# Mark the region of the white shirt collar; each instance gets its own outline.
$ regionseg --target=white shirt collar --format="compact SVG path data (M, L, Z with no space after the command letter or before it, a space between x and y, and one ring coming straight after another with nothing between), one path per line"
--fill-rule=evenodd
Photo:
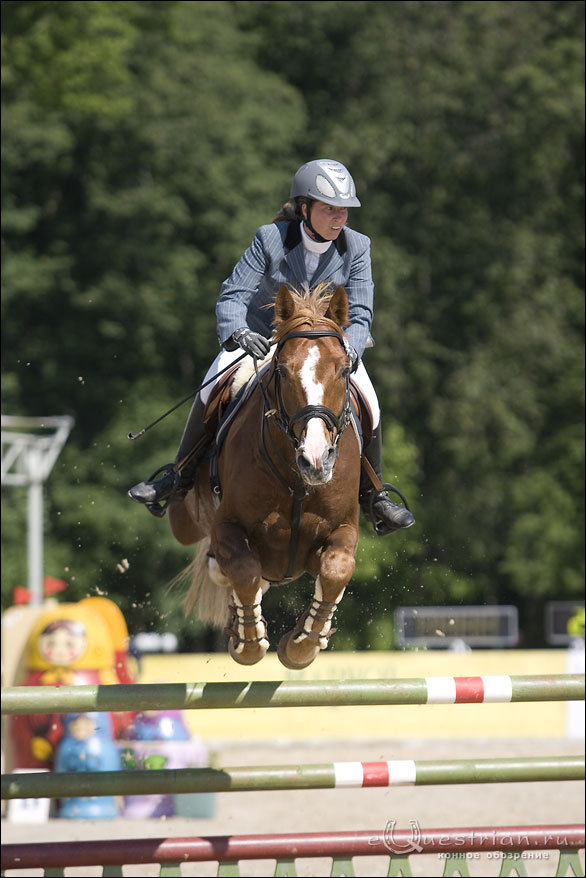
M300 225L302 238L305 249L313 253L322 254L326 252L333 242L329 241L321 242L316 242L309 236L305 230L303 221Z

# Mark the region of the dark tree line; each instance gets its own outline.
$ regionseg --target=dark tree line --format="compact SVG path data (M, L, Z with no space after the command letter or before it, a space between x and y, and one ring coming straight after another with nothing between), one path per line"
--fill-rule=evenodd
M217 350L214 305L220 285L260 224L269 221L286 198L293 173L308 158L331 155L351 167L363 205L349 223L372 238L376 289L375 346L366 356L384 410L386 475L411 497L419 525L407 533L380 540L363 531L355 580L343 604L340 646L382 648L392 644L392 608L404 604L513 603L520 607L525 645L541 644L543 601L578 597L583 586L583 336L584 4L580 2L216 2L41 2L2 2L3 413L23 415L73 414L77 424L46 488L46 573L68 580L68 600L103 591L118 600L132 627L182 630L184 647L211 647L210 636L181 616L179 596L166 586L191 556L173 542L166 526L126 500L125 489L174 455L186 409L171 416L134 446L125 438L198 385ZM13 586L26 581L24 489L3 489L3 606L10 604ZM269 597L276 627L305 597L290 589ZM124 574L116 566L125 557L130 565Z

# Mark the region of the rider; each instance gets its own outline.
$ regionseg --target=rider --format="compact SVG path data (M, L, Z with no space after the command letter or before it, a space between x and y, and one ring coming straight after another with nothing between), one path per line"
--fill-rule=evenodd
M362 510L380 535L411 526L415 520L409 509L391 501L382 483L382 440L379 404L372 384L361 359L364 349L373 344L370 334L373 311L373 287L370 256L370 239L346 226L349 208L360 206L353 179L347 169L337 161L322 159L307 162L295 173L289 199L271 224L259 228L253 241L222 286L216 307L218 336L222 349L206 375L206 381L217 375L244 351L255 358L263 358L269 351L273 310L270 306L282 284L315 286L320 281L344 286L348 296L350 324L346 331L354 380L368 401L373 420L372 438L363 452L379 480L377 487L366 472L362 470L359 497ZM167 467L160 478L139 483L127 492L134 501L145 504L152 514L162 517L169 501L183 498L192 485L200 454L194 454L178 468L195 446L204 449L206 432L202 416L213 386L207 385L195 398L181 439L174 466Z

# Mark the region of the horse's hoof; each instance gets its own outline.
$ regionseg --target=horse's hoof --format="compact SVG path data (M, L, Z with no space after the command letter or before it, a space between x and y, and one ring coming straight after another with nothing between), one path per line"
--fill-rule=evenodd
M306 638L298 643L294 643L293 638L294 631L291 631L283 636L278 643L277 654L280 661L285 667L291 670L302 670L311 664L317 656L320 651L320 647L314 644Z
M243 665L253 665L259 662L266 654L268 646L265 648L256 642L244 643L242 650L237 651L233 638L230 638L228 646L229 653L236 662Z

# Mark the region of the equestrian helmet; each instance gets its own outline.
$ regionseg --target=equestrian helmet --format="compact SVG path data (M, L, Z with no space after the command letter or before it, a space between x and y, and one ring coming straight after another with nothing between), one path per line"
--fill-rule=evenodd
M299 168L293 180L290 194L290 198L305 197L336 206L347 207L358 207L362 205L356 195L356 188L352 177L346 167L335 160L320 159L308 162Z

